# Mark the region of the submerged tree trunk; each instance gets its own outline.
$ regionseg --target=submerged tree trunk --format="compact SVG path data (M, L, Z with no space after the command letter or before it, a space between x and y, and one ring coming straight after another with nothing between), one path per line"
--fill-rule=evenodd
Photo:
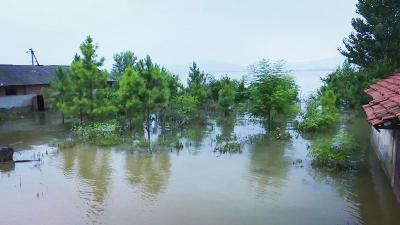
M146 117L146 129L147 133L148 145L148 149L150 153L151 151L151 144L150 129L150 114L147 110Z
M64 113L61 113L62 119L62 123L64 126L65 122L65 118Z

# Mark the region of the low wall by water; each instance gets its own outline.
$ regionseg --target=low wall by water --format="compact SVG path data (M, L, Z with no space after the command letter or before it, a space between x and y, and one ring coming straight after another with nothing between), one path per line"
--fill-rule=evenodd
M0 109L4 110L19 109L24 109L31 110L34 97L36 96L35 94L32 94L28 95L24 95L8 96L0 97Z
M379 132L374 128L372 128L372 143L375 150L378 156L378 157L382 163L385 172L390 179L391 184L393 185L395 168L396 148L396 144L395 131L393 130L380 130Z

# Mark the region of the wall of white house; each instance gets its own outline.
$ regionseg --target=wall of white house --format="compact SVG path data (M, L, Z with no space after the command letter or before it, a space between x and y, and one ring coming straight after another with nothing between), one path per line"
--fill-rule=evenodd
M379 132L374 128L372 126L372 143L375 150L380 160L383 165L385 172L389 178L392 186L393 186L394 182L396 159L397 135L395 130L380 130Z
M26 108L30 110L32 107L32 105L34 97L36 97L36 94L30 94L28 95L24 95L6 96L0 97L0 109L5 109L7 110L15 108Z

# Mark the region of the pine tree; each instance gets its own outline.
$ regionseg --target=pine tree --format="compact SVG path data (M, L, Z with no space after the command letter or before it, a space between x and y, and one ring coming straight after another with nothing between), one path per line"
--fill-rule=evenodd
M106 105L103 96L105 91L107 91L107 83L108 73L104 71L100 70L100 68L103 64L105 58L98 58L96 53L98 46L92 42L94 41L89 35L84 42L80 46L81 55L76 55L74 60L70 67L70 74L73 85L72 91L75 93L72 100L72 108L79 113L81 121L83 121L84 117L88 117L92 122L96 116L100 116L106 113L111 109L110 105Z
M119 76L123 74L125 70L129 67L134 68L137 61L137 57L135 55L132 51L126 51L124 52L118 53L113 56L114 60L114 64L113 64L111 72L111 76L113 79L117 79Z
M145 88L143 96L140 100L141 100L143 107L145 115L146 121L146 127L147 135L149 143L149 150L151 151L150 129L151 123L152 118L151 117L154 113L160 112L161 109L165 107L168 102L170 96L170 92L168 86L168 72L163 68L158 65L153 63L150 56L145 57L147 58L139 60L136 66L136 70L140 78L143 79Z
M196 98L197 100L200 104L204 104L208 95L206 84L207 77L206 76L203 72L200 72L200 70L195 62L193 62L193 65L189 68L188 89L189 94Z
M55 78L50 83L50 87L47 93L48 97L49 97L49 101L52 105L54 110L60 113L62 117L62 124L66 123L65 122L65 116L69 111L69 106L71 102L71 82L68 75L68 71L63 70L61 67L58 67L55 72Z
M117 103L120 109L128 120L130 127L132 124L132 119L135 115L143 113L144 104L146 100L146 92L144 80L139 76L137 72L130 67L129 66L119 78L119 84L118 88L116 92L117 99Z
M235 97L235 88L233 83L228 76L221 79L221 86L222 86L218 93L218 103L221 109L224 113L225 115L229 115L229 113L234 103Z
M359 0L357 7L357 12L361 17L352 19L352 25L355 31L348 38L344 39L344 43L345 49L338 48L343 55L347 57L350 63L353 63L363 68L369 68L373 66L378 62L384 60L388 60L392 63L399 65L400 59L400 1L396 0Z

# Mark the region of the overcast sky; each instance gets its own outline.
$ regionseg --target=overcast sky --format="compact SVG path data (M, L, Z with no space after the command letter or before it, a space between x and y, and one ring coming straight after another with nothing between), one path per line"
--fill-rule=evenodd
M2 31L0 37L0 64L30 64L30 56L24 52L29 48L35 48L40 64L69 64L82 41L90 34L99 45L99 55L105 56L107 68L112 64L112 56L116 51L131 50L141 57L149 53L157 62L165 65L184 64L193 60L209 60L222 61L240 65L248 65L261 58L282 59L289 61L306 61L340 57L336 47L341 45L342 39L352 31L350 21L355 15L356 0L229 0L145 0L141 1L135 0L1 0L0 13Z

